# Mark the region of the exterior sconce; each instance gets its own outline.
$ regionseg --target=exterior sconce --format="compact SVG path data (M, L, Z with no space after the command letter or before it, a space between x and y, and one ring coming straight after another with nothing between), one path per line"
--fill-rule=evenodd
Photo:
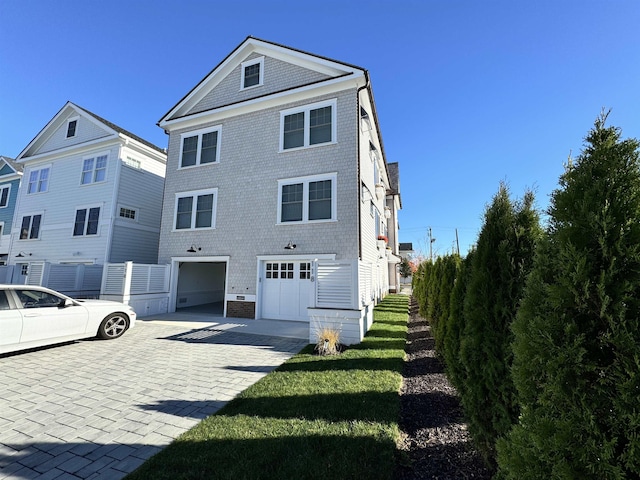
M187 253L195 253L199 251L201 251L201 247L196 247L193 243L190 248L187 251Z
M284 249L289 250L294 250L296 248L296 244L293 244L292 241L289 241L287 245L284 248Z

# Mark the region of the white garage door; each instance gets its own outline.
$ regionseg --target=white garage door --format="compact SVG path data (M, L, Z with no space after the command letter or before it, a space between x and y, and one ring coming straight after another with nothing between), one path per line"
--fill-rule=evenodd
M287 261L271 262L263 262L262 300L262 318L309 321L307 310L311 303L311 295L313 294L311 276L311 262L301 261Z

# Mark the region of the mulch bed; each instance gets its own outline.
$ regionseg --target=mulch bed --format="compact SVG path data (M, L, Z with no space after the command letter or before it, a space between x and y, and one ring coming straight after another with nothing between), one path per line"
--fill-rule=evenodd
M488 480L492 477L478 453L474 450L456 391L447 379L442 362L436 357L434 340L431 335L428 323L412 308L409 322L406 352L407 356L401 393L401 409L400 426L402 433L401 448L403 455L395 475L396 480L431 479L448 480L461 479Z

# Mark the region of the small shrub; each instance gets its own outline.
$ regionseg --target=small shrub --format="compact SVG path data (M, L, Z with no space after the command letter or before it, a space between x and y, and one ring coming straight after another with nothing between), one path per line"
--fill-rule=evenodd
M335 355L341 352L341 346L339 342L340 338L340 332L338 329L327 327L321 327L316 331L317 341L314 350L320 355Z

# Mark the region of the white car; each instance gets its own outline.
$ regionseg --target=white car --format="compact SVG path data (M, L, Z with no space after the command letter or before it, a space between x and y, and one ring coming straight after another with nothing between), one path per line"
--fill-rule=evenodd
M4 353L97 336L103 339L114 339L119 337L128 329L134 327L136 319L136 313L130 306L117 302L102 300L78 300L44 287L20 285L0 285L0 353Z

